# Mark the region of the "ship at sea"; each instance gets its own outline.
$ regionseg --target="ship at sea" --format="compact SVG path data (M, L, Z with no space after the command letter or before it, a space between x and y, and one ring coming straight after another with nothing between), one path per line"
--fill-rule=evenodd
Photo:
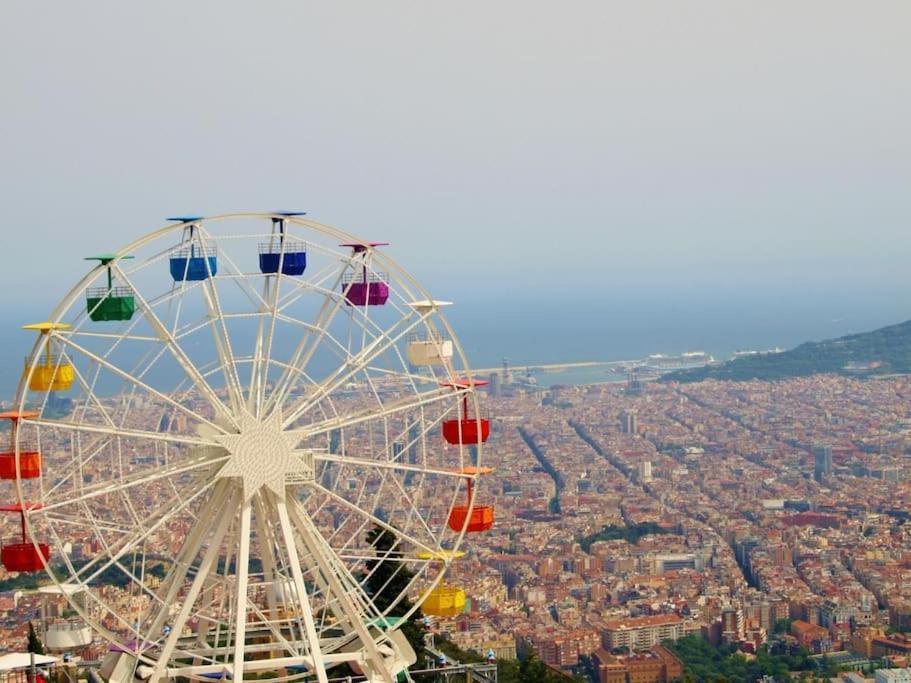
M639 369L642 371L650 373L664 373L673 370L696 368L711 364L715 362L714 357L709 353L702 351L690 351L676 355L652 354L645 359Z

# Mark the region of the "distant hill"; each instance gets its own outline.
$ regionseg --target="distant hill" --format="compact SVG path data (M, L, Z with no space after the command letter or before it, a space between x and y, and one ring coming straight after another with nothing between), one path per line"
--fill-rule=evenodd
M660 381L694 382L709 379L743 381L755 379L764 380L777 380L823 373L833 373L856 376L866 376L894 373L911 373L911 320L871 331L818 342L807 342L787 351L776 353L762 353L739 357L721 364L672 372L661 377Z

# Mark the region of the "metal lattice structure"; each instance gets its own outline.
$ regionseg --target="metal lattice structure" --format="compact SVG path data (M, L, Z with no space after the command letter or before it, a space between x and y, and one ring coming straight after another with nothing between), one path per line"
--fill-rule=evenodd
M46 322L27 327L39 333L17 393L10 452L18 503L8 509L20 513L26 558L83 598L74 606L82 619L114 644L109 678L207 679L277 670L278 680L326 679L343 662L372 681L392 681L415 660L398 627L436 588L476 516L471 485L482 473L482 444L489 432L466 360L437 302L375 243L365 242L296 213L183 217L111 254L94 257L99 263L68 292ZM396 568L382 586L372 576L380 566ZM371 530L393 535L380 554Z

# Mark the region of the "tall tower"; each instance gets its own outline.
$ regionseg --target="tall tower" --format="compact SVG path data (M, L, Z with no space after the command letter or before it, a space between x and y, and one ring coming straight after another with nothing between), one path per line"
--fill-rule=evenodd
M512 374L509 367L509 363L508 358L504 358L502 362L502 386L507 387L512 384Z
M412 422L409 427L408 434L408 445L407 449L408 453L408 460L409 464L418 464L418 446L420 438L420 430L417 422Z
M652 472L652 463L648 460L641 460L638 465L638 481L641 483L647 483L651 482L653 477Z
M500 386L501 376L498 372L492 372L489 377L488 391L488 395L492 397L499 397L501 394Z
M833 468L832 461L832 450L830 445L822 444L814 444L813 448L814 462L814 479L818 482L822 483L831 477Z
M638 417L636 412L632 411L625 411L620 414L619 423L620 421L620 432L626 434L638 434Z

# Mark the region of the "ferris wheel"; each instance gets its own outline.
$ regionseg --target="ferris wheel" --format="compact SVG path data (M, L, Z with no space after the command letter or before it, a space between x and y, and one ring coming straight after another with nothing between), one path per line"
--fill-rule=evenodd
M178 218L117 251L93 257L87 274L68 292L46 322L24 326L38 335L22 375L14 410L1 415L11 421L9 448L0 455L0 478L14 480L15 500L1 509L18 516L16 537L2 542L2 562L9 571L47 571L55 582L80 595L76 617L112 643L105 675L111 681L250 677L269 670L277 680L327 680L333 669L345 665L369 681L394 681L416 658L400 627L422 607L426 615L453 616L465 608L465 593L441 581L468 533L486 531L493 524L493 507L475 503L490 422L479 403L478 385L438 302L384 252L382 243L368 242L291 212Z

